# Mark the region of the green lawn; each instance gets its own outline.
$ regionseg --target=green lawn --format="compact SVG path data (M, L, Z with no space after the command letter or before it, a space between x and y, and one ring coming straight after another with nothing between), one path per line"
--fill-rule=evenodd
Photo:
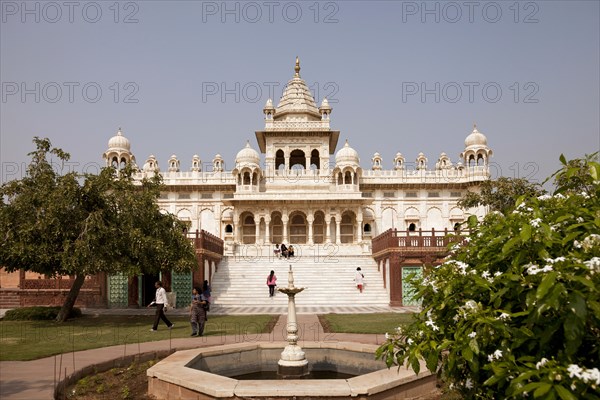
M104 315L98 316L84 315L83 317L71 320L61 324L50 321L0 321L0 361L36 359L62 353L125 344L133 344L168 339L189 337L191 330L188 316L168 316L176 326L169 331L161 321L158 332L149 332L154 316L126 316ZM247 316L210 316L204 331L205 336L224 335L238 335L241 340L256 340L258 334L270 332L278 316L264 315L249 315Z
M343 333L385 334L387 332L393 332L397 326L408 324L414 318L412 313L402 314L404 313L380 313L378 314L327 314L319 315L319 319L326 332Z

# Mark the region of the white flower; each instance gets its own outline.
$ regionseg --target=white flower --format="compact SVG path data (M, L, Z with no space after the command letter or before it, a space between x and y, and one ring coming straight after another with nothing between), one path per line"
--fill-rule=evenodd
M408 338L407 341L408 344L411 345L415 342L410 338Z
M533 264L528 264L524 267L527 267L527 273L530 275L535 275L541 271L537 265Z
M505 320L503 321L509 320L511 319L510 315L506 313L502 312L500 316L495 319L501 320Z
M576 220L576 222L581 223L585 222L583 221L585 220L581 217L578 217Z
M490 277L490 272L486 270L486 271L483 272L481 276L486 279Z
M470 389L474 388L473 387L473 383L471 379L469 378L468 377L465 383L465 388Z
M587 266L591 271L593 273L600 272L600 257L593 257L593 258L587 261L584 261L583 264Z
M526 205L525 202L522 202L520 203L516 206L517 211L518 210L525 208Z
M503 274L501 273L503 272L498 271L497 270L494 274L495 277L497 277Z
M530 225L535 228L539 227L542 221L540 218L537 218L530 221Z
M544 272L549 272L553 270L553 267L550 265L546 265L539 271Z
M556 195L555 193L554 198L561 199L565 199L566 197L560 193L557 194Z
M477 332L472 331L474 332L472 332L467 336L470 338L475 338L477 334L475 333Z
M582 368L575 364L571 364L567 369L570 378L576 377L580 379L581 379L581 376Z
M600 235L596 234L592 234L588 236L583 240L582 245L583 249L587 252L593 248L599 245L600 245Z
M399 325L396 329L396 332L399 336L402 332L402 327L400 326Z
M548 361L548 359L544 358L543 358L537 363L536 364L536 369L538 369L538 370L545 365Z
M386 332L385 334L385 338L386 340L390 340L391 339L391 335L390 337L389 333Z
M544 194L542 195L537 197L538 200L542 200L543 201L548 200L552 198L553 197L548 194Z
M429 320L425 322L425 324L431 327L433 331L438 331L439 329L438 327L432 319L429 319Z
M500 350L496 350L493 355L496 359L500 359L502 356L502 351Z
M580 242L576 240L573 242L573 246L578 249L582 248L582 246Z

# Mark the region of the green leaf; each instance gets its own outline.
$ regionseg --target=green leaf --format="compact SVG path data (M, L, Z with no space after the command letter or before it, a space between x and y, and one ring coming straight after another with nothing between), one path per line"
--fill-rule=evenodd
M534 398L538 398L544 395L552 388L552 384L548 383L542 383L540 387L537 388L534 392Z
M566 166L567 164L566 158L565 158L564 154L561 153L560 157L559 158L560 162L564 165Z
M473 360L473 353L471 349L467 347L465 348L463 348L461 353L465 360L469 361L467 362L472 362Z
M554 385L553 388L558 394L561 399L564 400L578 400L578 398L574 395L567 389L560 385Z
M477 342L476 339L473 338L469 343L469 347L473 352L475 354L479 354L479 347Z
M529 224L525 224L521 226L520 237L523 242L524 242L528 241L531 237L532 229L530 225Z
M502 249L502 255L506 255L516 244L520 242L520 237L514 237L512 238L506 242Z
M536 295L537 300L539 300L543 298L544 297L555 282L556 281L557 273L553 271L553 272L548 273L542 280L542 281L537 290Z
M577 292L572 292L569 297L569 301L568 305L570 310L576 314L581 320L585 320L587 316L587 306L585 298L581 294Z

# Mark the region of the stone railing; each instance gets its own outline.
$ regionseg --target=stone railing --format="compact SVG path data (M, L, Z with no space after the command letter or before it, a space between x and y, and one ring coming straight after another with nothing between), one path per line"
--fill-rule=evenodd
M462 240L462 237L469 233L466 231L454 232L447 229L442 231L433 229L430 231L401 231L389 229L376 237L372 239L372 253L375 255L386 251L403 250L413 250L423 251L446 252L447 248L450 243Z
M224 241L218 237L210 233L203 230L197 231L188 235L193 242L196 250L204 251L205 250L219 255L223 255L224 249Z

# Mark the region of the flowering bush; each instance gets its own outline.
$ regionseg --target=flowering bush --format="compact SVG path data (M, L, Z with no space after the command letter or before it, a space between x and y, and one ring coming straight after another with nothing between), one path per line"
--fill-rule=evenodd
M420 359L425 359L428 370L438 373L441 378L468 398L494 399L523 397L570 400L583 399L600 399L600 247L600 164L587 159L586 184L578 186L578 191L560 185L554 195L543 195L536 198L520 198L514 208L505 215L494 211L481 222L472 217L468 222L472 234L461 244L453 244L450 255L442 265L432 268L422 281L414 282L423 301L422 310L410 326L397 329L377 351L377 356L384 359L388 366L409 364L418 374ZM561 156L564 168L555 175L562 180L574 171Z

